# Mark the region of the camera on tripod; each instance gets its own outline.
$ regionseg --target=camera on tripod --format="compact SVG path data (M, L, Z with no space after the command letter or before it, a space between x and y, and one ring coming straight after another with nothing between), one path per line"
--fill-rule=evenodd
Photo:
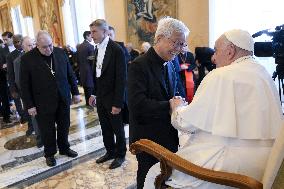
M255 56L262 57L273 57L275 58L276 70L271 77L275 80L277 76L278 78L279 92L280 100L282 103L281 96L281 85L283 90L284 89L284 85L283 81L284 77L284 25L280 25L282 26L276 26L275 31L273 32L269 32L269 30L263 30L256 33L251 36L254 38L260 36L263 34L265 34L269 36L272 36L272 42L255 42L254 47L254 52Z
M274 32L270 32L267 30L269 29L260 31L252 35L253 38L260 36L263 34L265 34L269 36L272 36L272 42L255 42L254 48L254 52L255 56L260 57L273 57L275 58L275 62L277 65L276 71L281 80L282 79L284 78L284 25L280 25L282 26L276 26L275 30Z

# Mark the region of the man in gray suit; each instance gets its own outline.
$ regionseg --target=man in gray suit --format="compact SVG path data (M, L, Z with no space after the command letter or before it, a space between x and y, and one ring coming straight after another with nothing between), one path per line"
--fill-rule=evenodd
M13 84L16 91L20 98L21 97L20 86L20 71L21 57L26 53L33 49L35 46L33 39L31 39L31 38L27 36L23 38L22 43L22 49L23 51L13 62L14 81ZM28 131L29 130L35 131L37 146L39 148L41 148L43 145L41 141L38 126L35 117L31 117L26 109L22 110L24 111L25 115L27 115L27 119L29 128ZM31 126L32 128L31 130L30 128Z

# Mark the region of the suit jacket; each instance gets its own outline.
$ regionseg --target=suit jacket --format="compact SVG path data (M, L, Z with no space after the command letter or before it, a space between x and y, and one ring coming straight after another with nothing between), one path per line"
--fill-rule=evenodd
M183 84L183 82L181 76L182 73L180 73L181 71L179 60L180 59L176 56L172 61L172 62L174 66L177 79L177 87L179 92L179 96L183 97L184 98L186 97L185 88Z
M68 105L70 105L71 96L70 95L70 88L73 95L78 95L79 93L76 82L76 79L69 62L68 58L66 54L62 49L54 47L52 55L52 61L54 62L55 70L55 77L51 72L40 53L38 49L36 48L28 52L21 57L20 76L20 82L22 95L22 99L26 108L29 109L33 107L37 107L37 112L44 114L55 113L58 105L58 98L60 98Z
M97 101L103 103L106 108L111 110L111 107L114 106L122 109L124 102L125 89L126 81L126 69L125 58L123 50L117 43L109 39L106 49L101 72L101 76L98 78L96 78L95 67L94 70L95 92L96 97L97 95Z
M16 49L15 50L8 54L7 57L7 67L8 79L9 87L11 92L18 92L18 89L15 82L15 76L14 63L13 63L15 59L19 56L20 56L21 52L20 50Z
M94 46L89 43L88 41L84 40L84 42L79 45L77 52L78 57L77 58L79 66L80 73L80 77L81 83L83 87L94 87L93 74L93 62L90 60L88 60L88 57L93 56L95 51L94 50Z
M5 69L7 68L3 69L3 64L6 64L6 60L7 56L10 52L9 53L9 49L7 45L6 44L4 48L0 48L0 80L6 81L6 80L7 69Z
M170 108L169 100L177 93L177 84L175 72L171 62L167 63L171 90L167 91L165 84L165 80L162 72L163 68L163 61L157 54L152 46L146 53L136 58L133 63L130 64L128 72L128 95L130 126L130 144L140 139L144 138L152 140L173 151L177 150L178 140L177 130L171 125Z
M77 59L79 66L80 76L80 80L83 87L94 87L93 74L93 62L87 58L94 55L94 46L89 43L88 41L84 40L84 42L79 45L77 52Z

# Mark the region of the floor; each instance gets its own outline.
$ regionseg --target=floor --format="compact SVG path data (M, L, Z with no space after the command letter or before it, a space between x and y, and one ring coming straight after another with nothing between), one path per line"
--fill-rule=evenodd
M78 152L79 156L75 158L69 158L58 154L55 156L57 161L57 166L51 168L46 165L43 155L43 148L37 148L34 134L28 137L24 136L27 129L27 124L20 124L17 116L12 117L13 124L4 124L0 117L0 188L30 188L34 189L41 188L63 188L61 189L74 188L117 189L132 188L136 177L137 163L134 156L128 152L125 161L121 167L113 170L107 169L111 161L101 164L96 164L95 159L104 153L104 146L102 140L101 131L96 110L87 108L82 101L80 104L71 106L71 124L69 138L72 149ZM128 126L125 126L126 139L128 137Z

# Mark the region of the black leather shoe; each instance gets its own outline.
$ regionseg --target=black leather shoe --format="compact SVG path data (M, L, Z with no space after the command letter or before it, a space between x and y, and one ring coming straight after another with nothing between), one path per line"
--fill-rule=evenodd
M72 157L73 158L78 156L78 153L73 150L72 151L69 147L69 149L65 151L60 151L59 154L61 155L65 155L69 157Z
M119 157L117 158L113 161L109 167L109 169L114 169L121 166L124 161L125 161L125 157Z
M105 155L97 159L96 162L97 163L99 164L107 161L115 158L114 155L111 155L107 153Z
M20 119L20 123L23 124L27 123L27 120L22 117Z
M52 157L46 157L46 164L50 167L56 166L56 161L54 157L55 156L50 156Z
M37 145L35 145L39 148L43 147L43 146L42 142L37 142Z
M28 128L27 132L26 130L26 135L27 137L31 135L32 135L33 131L33 129Z
M12 123L10 119L11 118L3 118L3 122L7 124Z

